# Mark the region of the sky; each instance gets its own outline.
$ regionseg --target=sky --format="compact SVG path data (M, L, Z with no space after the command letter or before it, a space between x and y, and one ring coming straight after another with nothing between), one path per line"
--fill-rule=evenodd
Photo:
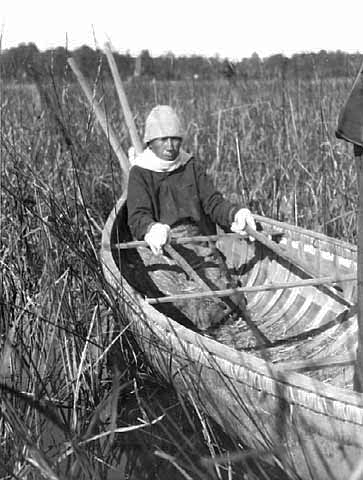
M249 57L256 52L261 58L280 53L290 57L293 53L341 50L350 53L363 52L362 18L363 0L219 0L116 0L61 0L56 2L49 0L0 0L0 20L1 48L6 49L17 46L21 43L35 43L40 51L62 46L72 50L86 44L93 48L102 48L108 40L116 52L137 55L141 50L148 49L152 57L171 52L177 55L188 55L219 56L235 60Z

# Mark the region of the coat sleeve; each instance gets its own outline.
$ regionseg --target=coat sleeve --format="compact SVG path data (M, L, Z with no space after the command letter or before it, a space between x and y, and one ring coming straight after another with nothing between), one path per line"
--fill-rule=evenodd
M128 223L133 237L142 240L150 227L156 221L153 217L153 211L151 194L147 174L144 170L139 167L135 166L130 169L128 188L127 204L128 216Z
M205 173L199 166L195 165L195 174L201 202L204 212L209 215L213 222L225 228L229 228L233 222L235 213L241 208L239 205L233 204L224 198L222 194L216 189L210 176Z

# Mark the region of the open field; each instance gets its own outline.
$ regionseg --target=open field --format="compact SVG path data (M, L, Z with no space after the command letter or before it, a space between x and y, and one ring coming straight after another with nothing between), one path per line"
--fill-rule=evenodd
M10 85L1 87L1 196L0 367L2 404L0 414L0 478L120 478L127 473L130 478L244 478L269 478L262 467L253 468L240 456L218 468L212 467L208 460L223 453L221 433L173 392L155 379L127 334L127 328L114 322L115 317L122 316L122 298L118 306L111 303L98 260L102 225L120 192L120 168L107 140L98 126L77 83L54 85ZM125 85L140 133L146 115L156 103L168 103L175 107L183 118L187 131L184 149L192 151L206 165L221 191L247 205L256 213L270 216L355 242L357 193L355 167L351 148L334 137L339 111L351 85L350 80L317 80L310 82L276 80L267 82L146 82L136 78ZM113 87L99 78L96 97L103 100L108 118L126 152L130 144ZM227 443L229 450L240 452L240 446Z

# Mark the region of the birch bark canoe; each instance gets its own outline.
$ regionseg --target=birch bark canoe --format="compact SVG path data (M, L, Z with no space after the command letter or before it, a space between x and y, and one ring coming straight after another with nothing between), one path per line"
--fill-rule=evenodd
M239 277L242 287L266 285L266 290L246 290L247 306L252 319L271 342L267 347L248 343L251 333L241 321L237 337L242 341L234 345L232 336L225 341L179 323L159 305L148 303L148 292L142 290L148 274L146 266L142 277L135 278L143 267L142 247L130 250L117 248L118 243L132 240L125 224L124 196L116 204L105 225L102 238L101 257L104 274L116 300L122 305L120 320L127 324L156 374L173 384L183 396L190 397L232 437L248 447L262 449L278 449L280 462L293 478L312 479L350 479L363 454L363 396L353 390L354 361L357 344L357 250L355 246L311 231L263 217L255 216L262 229L272 232L272 239L278 246L310 267L319 276L345 280L322 290L318 282L303 282L309 276L287 260L257 241L251 242L234 236L221 238L216 244L226 256L228 265ZM296 283L294 288L268 289L273 282Z

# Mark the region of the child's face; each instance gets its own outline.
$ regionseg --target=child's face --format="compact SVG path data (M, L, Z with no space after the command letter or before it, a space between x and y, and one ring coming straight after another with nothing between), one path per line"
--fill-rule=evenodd
M149 143L149 147L153 152L157 156L161 159L167 161L174 161L179 154L181 144L182 140L178 137L164 137L160 138L156 138Z

